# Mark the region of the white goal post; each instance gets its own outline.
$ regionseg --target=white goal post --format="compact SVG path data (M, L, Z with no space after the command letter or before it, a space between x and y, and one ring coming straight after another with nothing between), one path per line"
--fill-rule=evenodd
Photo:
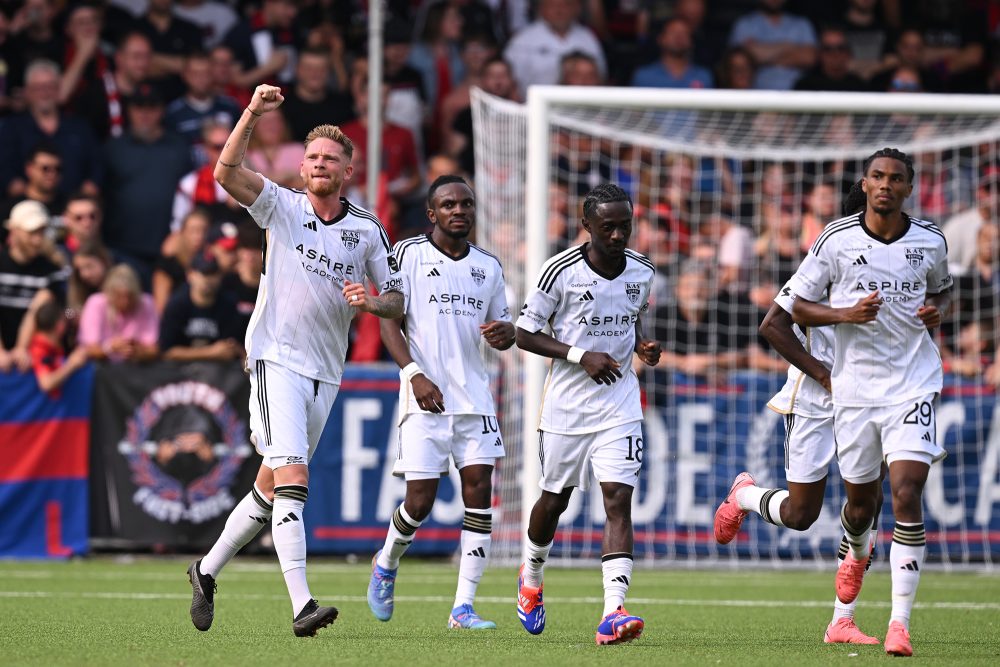
M892 146L917 157L917 168L945 182L921 181L906 209L938 223L972 206L987 164L1000 167L1000 99L995 96L649 89L542 86L530 88L525 106L473 92L479 232L485 245L502 258L516 309L545 261L560 244L553 236L553 195L569 197L564 236L571 239L579 217L580 194L599 180L615 180L620 172L632 179L630 192L648 213L647 227L662 236L681 229L693 239L716 217L725 216L759 237L769 200L777 197L763 182L770 167L787 177L792 194L773 207L799 217L817 183L836 183L837 215L847 182L857 180L860 161L879 148ZM672 441L687 433L693 445L684 452L665 444L656 461L677 461L672 475L653 477L669 486L684 521L657 517L636 545L649 559L798 559L833 554L830 530L806 532L796 544L776 536L769 526L751 528L749 544L722 548L704 540L706 505L714 508L724 473L707 471L717 453L700 450L700 430L717 428L697 405L677 402L668 395L663 422L655 437ZM935 557L946 563L989 562L1000 555L1000 522L992 508L1000 502L999 447L986 441L1000 438L1000 412L992 414L993 397L972 374L957 380L961 407L953 400L951 427L957 428L958 467L927 489L937 510ZM501 471L497 557L518 559L527 515L538 493L537 415L548 365L543 358L517 352L502 370L506 391L499 400L512 467ZM731 465L767 468L775 485L784 482L767 447L780 449L779 426L757 412L783 377L775 370L763 384L757 376L725 385L750 401L725 414L718 441L725 441ZM562 531L571 544L557 553L566 558L594 558L600 523L585 519ZM678 215L659 191L683 186L669 181L678 161L694 174L681 196L686 212ZM675 246L653 261L665 269L673 286L689 255ZM667 389L651 389L649 394L672 394L681 389L725 403L727 394L711 383L695 388L670 382ZM750 270L757 275L771 260L766 247L752 258ZM766 442L753 452L742 440ZM840 502L836 490L828 487L829 503ZM829 487L840 487L839 478L831 475ZM981 317L978 311L955 325ZM932 187L944 191L940 197L930 195ZM685 457L699 463L685 468Z

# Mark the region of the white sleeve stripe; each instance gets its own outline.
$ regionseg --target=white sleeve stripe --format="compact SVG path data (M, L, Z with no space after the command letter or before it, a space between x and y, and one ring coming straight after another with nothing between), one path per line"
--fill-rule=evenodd
M817 255L821 248L832 235L842 231L846 231L854 227L861 227L860 221L853 224L846 224L841 226L836 229L832 230L828 233L826 233L818 239L810 251L813 255Z
M582 258L582 248L579 246L575 246L552 257L543 266L539 281L539 286L546 282L549 276L569 259Z
M383 226L376 216L365 210L360 208L349 202L348 201L349 212L350 212L357 217L369 220L375 224L380 234L382 242L387 252L391 251L391 246L388 235Z
M560 273L574 264L584 260L582 253L575 258L571 257L566 259L559 265L550 270L548 276L543 278L538 287L547 294L554 284Z
M644 256L636 252L629 249L625 249L625 254L633 259L646 266L655 272L655 267L650 260L649 260Z
M911 222L917 226L933 233L940 237L944 241L946 252L947 250L947 239L937 226L932 223L911 218Z
M850 216L829 223L813 244L811 251L815 253L829 235L847 227L853 226L855 224L860 224L860 214Z
M422 237L422 239L408 242L404 241L399 244L396 253L396 260L399 265L402 266L403 257L409 248L429 241L426 237Z

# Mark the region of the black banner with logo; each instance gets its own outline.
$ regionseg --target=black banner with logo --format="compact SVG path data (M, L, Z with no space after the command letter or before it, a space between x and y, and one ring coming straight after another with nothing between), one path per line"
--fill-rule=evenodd
M232 508L249 490L261 461L249 441L249 381L238 364L209 362L182 364L165 362L151 365L107 364L100 366L95 379L91 431L91 536L94 546L180 550L204 550L218 537Z

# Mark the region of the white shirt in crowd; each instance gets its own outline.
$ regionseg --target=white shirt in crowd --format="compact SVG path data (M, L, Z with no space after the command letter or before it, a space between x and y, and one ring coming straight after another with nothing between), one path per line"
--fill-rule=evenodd
M648 308L648 299L655 272L652 263L641 254L627 249L624 269L616 276L603 275L589 263L585 244L573 247L553 257L544 264L537 283L528 296L516 324L519 328L535 333L549 325L556 340L587 351L607 353L618 361L623 377L610 385L596 383L580 365L563 359L552 359L542 403L540 430L553 433L574 434L599 432L619 425L642 420L639 384L631 363L636 341L636 321Z
M527 88L531 85L557 85L560 75L560 61L563 56L574 51L581 51L594 58L602 75L606 75L607 69L601 45L591 29L575 23L564 36L559 35L545 22L539 19L517 32L510 40L504 52L504 59L510 64L522 96L526 94Z
M404 281L392 256L387 234L375 216L342 198L343 207L340 218L325 222L317 216L304 192L279 186L263 176L264 188L254 203L247 208L256 223L265 230L264 263L257 299L246 335L247 359L272 361L309 378L335 384L340 384L347 352L349 327L356 310L347 303L342 293L345 282L360 283L367 276L380 292L397 291L406 294Z
M427 234L398 242L394 250L403 277L410 290L405 316L405 334L411 356L425 374L441 391L445 407L444 414L496 415L488 377L480 352L481 334L479 325L492 321L511 321L502 269L497 257L470 243L465 256L455 258L439 249ZM410 390L410 384L401 374L400 405L405 414L422 412Z

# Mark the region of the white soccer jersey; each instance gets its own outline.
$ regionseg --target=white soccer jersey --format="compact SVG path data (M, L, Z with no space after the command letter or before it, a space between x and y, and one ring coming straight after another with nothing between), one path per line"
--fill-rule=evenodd
M905 216L905 229L898 238L886 242L869 231L862 213L829 224L817 240L791 281L792 291L800 297L817 302L828 289L832 307L848 307L877 289L884 300L875 322L863 324L840 324L835 327L835 361L832 372L833 402L837 406L860 407L893 405L942 390L942 371L940 355L924 324L915 314L928 295L947 291L953 283L947 267L947 249L943 235L933 223Z
M264 177L264 188L254 203L247 208L256 223L265 230L263 271L255 307L246 333L246 350L250 360L262 359L272 361L312 379L339 384L346 356L349 326L356 312L341 295L345 281L362 282L366 274L379 291L406 291L391 251L387 234L375 216L345 199L341 215L336 220L324 221L317 216L304 192L279 186Z
M480 350L481 336L480 325L493 320L510 321L502 268L496 257L470 243L465 256L455 258L439 249L427 234L398 242L394 250L402 274L410 292L405 317L405 333L411 355L427 377L437 385L444 399L444 414L469 414L495 416L495 408ZM405 414L422 412L412 394L410 384L401 374L400 405Z
M788 371L786 383L782 388L768 403L768 407L781 414L792 414L809 417L823 418L832 417L833 411L830 392L795 366L791 365ZM832 369L834 362L834 328L830 326L824 327L802 327L794 324L793 331L808 353L826 366ZM774 302L791 315L796 294L792 291L790 280L774 298Z
M528 296L516 326L533 333L540 331L547 325L551 327L553 337L563 343L589 351L607 353L618 361L623 376L610 386L596 383L580 365L561 359L552 359L542 403L540 429L549 432L567 434L592 433L642 419L639 384L631 363L636 340L635 326L640 314L648 309L648 299L655 271L651 262L641 254L627 249L624 269L615 276L604 275L589 263L585 244L568 249L548 260L543 267L537 285Z

